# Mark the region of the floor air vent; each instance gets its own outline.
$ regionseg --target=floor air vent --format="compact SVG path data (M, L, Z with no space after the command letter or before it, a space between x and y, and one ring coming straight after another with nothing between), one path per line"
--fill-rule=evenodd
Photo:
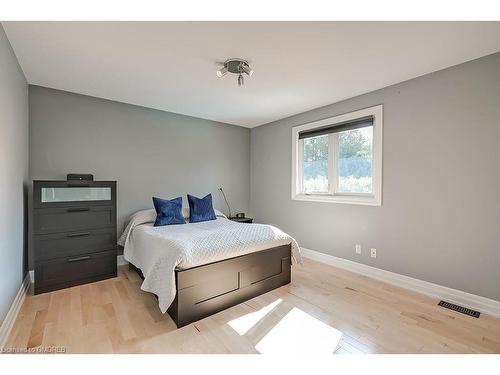
M439 301L438 305L458 312L467 315L477 318L479 318L480 314L480 312L464 307L458 305L443 301Z

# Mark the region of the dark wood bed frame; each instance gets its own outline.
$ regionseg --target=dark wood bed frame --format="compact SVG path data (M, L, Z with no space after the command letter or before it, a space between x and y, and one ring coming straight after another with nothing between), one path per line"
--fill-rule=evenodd
M175 270L176 297L167 311L179 328L262 294L287 284L291 282L291 245L283 245L253 253L187 269ZM135 270L143 278L142 271L130 263L130 268Z

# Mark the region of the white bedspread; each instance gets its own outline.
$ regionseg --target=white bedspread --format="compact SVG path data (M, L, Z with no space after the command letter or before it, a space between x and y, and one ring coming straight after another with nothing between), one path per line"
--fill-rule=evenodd
M165 313L175 297L175 268L185 269L266 249L272 247L291 243L292 257L294 263L301 263L300 249L296 241L290 236L278 229L270 225L237 223L220 216L215 220L198 223L192 223L154 227L151 212L141 211L132 217L129 224L117 243L124 246L124 258L142 270L145 279L140 289L157 295L161 311Z

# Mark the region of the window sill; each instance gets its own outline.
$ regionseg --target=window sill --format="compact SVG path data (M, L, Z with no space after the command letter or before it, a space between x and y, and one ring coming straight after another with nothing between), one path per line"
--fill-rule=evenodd
M336 203L351 204L360 205L381 206L381 198L371 195L339 195L317 194L292 194L292 200L304 201L317 202Z

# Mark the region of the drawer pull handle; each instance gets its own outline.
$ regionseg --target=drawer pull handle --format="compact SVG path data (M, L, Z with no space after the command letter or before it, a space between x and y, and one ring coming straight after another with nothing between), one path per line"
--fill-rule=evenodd
M69 234L66 236L70 238L76 237L79 237L86 236L90 235L90 232L83 232L79 233L75 233Z
M71 258L66 261L71 262L75 262L87 260L91 259L91 256L81 256L83 257Z
M78 212L89 211L90 209L90 207L79 207L75 208L69 208L68 207L67 212Z

